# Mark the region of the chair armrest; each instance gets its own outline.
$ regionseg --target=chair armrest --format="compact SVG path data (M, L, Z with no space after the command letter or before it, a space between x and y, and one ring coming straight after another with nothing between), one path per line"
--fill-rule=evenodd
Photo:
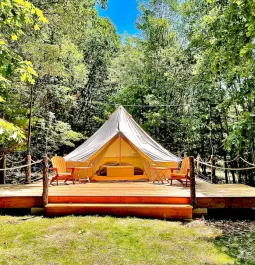
M70 170L72 170L71 175L73 175L75 170L79 171L80 169L73 167L69 167L65 169Z
M56 172L57 175L58 173L58 169L56 168L49 168L49 170L52 170Z
M169 168L171 172L172 174L174 170L180 170L180 168Z

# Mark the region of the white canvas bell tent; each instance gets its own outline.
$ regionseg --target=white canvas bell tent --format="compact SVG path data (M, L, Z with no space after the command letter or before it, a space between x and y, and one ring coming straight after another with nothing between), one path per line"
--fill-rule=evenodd
M134 120L124 107L120 106L111 116L108 121L86 141L80 146L65 157L66 162L80 162L89 161L95 171L103 164L110 161L117 161L120 163L128 163L134 166L142 167L145 172L149 176L152 164L173 164L175 166L182 160L164 148L149 136Z

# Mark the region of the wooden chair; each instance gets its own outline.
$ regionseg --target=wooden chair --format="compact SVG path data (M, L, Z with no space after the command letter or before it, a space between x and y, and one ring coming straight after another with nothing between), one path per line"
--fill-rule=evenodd
M186 183L186 187L189 181L190 164L189 161L189 157L185 157L182 162L181 168L170 168L170 176L169 180L171 181L171 186L173 180L177 180L179 181L183 184L185 181Z
M58 186L58 180L64 180L65 185L66 183L69 179L72 179L74 185L75 178L74 180L74 170L73 168L71 173L68 173L67 170L66 163L63 157L58 156L54 156L51 160L53 167L54 168L50 168L50 170L54 170L56 174L51 180L50 182L50 186L54 181L56 181Z

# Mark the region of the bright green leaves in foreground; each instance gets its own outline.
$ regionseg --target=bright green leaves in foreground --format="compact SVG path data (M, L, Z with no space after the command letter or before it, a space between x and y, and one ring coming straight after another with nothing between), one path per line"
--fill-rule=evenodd
M36 74L32 67L30 62L24 61L20 55L15 48L16 43L21 36L25 33L24 29L27 28L28 29L30 25L33 25L35 29L39 29L39 25L36 23L46 23L47 19L43 15L42 11L34 6L30 2L21 0L2 0L0 3L0 25L1 29L0 38L0 86L1 86L9 82L15 75L19 75L22 82L27 81L33 84L33 76L36 76Z
M12 150L19 145L22 144L25 138L24 134L21 129L6 121L2 119L0 119L0 152L4 152Z
M34 82L34 77L37 76L31 62L23 59L19 50L17 47L19 39L24 35L30 31L32 26L37 30L39 27L38 23L46 23L47 19L43 15L42 11L27 1L21 0L2 0L0 3L0 29L1 27L0 36L0 94L6 102L3 102L1 106L1 111L6 119L14 120L19 117L8 117L7 112L17 108L17 106L11 108L5 105L6 103L16 104L15 99L17 96L17 90L13 95L12 93L14 89L10 86L19 76L19 81L23 83L27 82L33 84ZM19 145L24 140L24 136L20 129L8 122L1 120L1 127L0 142L2 151L5 150L13 149ZM18 95L19 104L21 99Z

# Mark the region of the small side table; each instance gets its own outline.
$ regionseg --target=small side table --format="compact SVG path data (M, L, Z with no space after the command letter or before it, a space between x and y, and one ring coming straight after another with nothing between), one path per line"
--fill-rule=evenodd
M164 180L167 180L168 181L165 175L166 175L166 173L169 168L167 167L152 167L151 170L151 174L152 176L154 172L155 177L152 180L154 184L156 180L159 184L160 180L162 184L164 184Z
M70 167L67 169L77 170L77 178L79 183L85 182L84 183L87 181L90 182L90 180L88 174L88 170L91 169L92 169L92 167L88 167L84 166L86 167ZM84 169L86 170L86 176L84 177L80 177L80 170L81 170ZM76 183L76 178L75 181Z

